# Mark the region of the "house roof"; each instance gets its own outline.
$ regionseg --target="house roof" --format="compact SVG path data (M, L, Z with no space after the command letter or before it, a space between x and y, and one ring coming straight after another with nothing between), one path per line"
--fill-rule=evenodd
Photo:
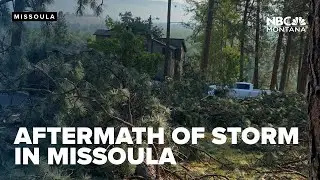
M174 49L173 50L183 47L185 52L187 51L185 44L185 43L184 39L170 38L170 49ZM105 36L107 37L112 35L113 33L113 29L97 29L93 35L100 36ZM163 46L166 46L166 38L162 38L158 39L152 39L153 41L154 42L159 44Z
M102 36L110 36L114 33L112 33L112 29L97 29L93 35Z
M154 42L159 44L163 46L167 46L165 45L167 44L161 41L156 39L152 39L153 41ZM178 48L177 47L170 45L170 49L174 50Z
M185 43L185 40L183 39L174 38L170 38L170 44L176 47L182 48L181 47L181 45L184 49L186 53L187 50ZM160 40L165 42L166 40L166 38L160 38Z

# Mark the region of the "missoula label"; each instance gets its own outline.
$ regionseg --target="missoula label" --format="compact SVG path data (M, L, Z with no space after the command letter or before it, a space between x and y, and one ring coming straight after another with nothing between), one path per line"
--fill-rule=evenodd
M12 12L12 21L57 21L57 12Z

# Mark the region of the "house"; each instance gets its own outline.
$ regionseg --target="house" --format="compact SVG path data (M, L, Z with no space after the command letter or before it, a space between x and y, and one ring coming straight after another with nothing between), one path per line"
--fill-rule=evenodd
M174 68L174 72L173 72L175 77L180 78L182 74L183 70L183 64L185 63L186 59L186 54L187 50L186 46L185 41L184 39L170 38L170 45L176 48L173 52L173 57L174 61L173 64ZM166 42L166 38L161 38L160 41L165 42Z
M97 41L98 40L106 38L110 38L112 34L113 31L111 30L102 29L98 29L98 31L97 29L93 35L95 35Z
M185 40L183 39L170 38L170 56L171 56L168 68L169 76L168 74L169 77L180 78L182 74L183 70L183 65L185 61L187 49L185 44ZM146 51L147 51L151 53L157 53L165 55L166 49L166 39L164 38L157 39L153 38L147 38L146 43ZM102 39L109 38L113 35L113 33L112 29L110 30L102 29L98 29L94 34L97 41ZM164 73L164 60L163 63L159 64L158 71L157 75L156 75L155 79L163 79Z

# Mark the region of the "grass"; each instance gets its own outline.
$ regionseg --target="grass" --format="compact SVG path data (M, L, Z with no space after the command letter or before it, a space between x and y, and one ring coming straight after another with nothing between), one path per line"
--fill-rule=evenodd
M242 179L248 180L259 179L304 179L302 176L297 174L298 172L286 170L279 170L275 167L277 163L281 164L281 162L274 163L273 156L268 156L268 154L273 154L269 151L264 151L258 150L254 148L250 149L243 148L239 145L232 145L229 138L227 143L220 145L216 145L212 143L210 138L212 134L207 134L204 139L200 140L197 147L205 152L198 155L201 157L196 160L181 164L182 166L177 169L181 170L185 170L184 179L193 179L190 177L200 177L204 175L209 174L221 175L220 177L215 177L217 179L223 179L222 175L223 176L225 176L229 179L241 180ZM290 156L294 152L287 152L286 154ZM214 177L208 177L206 179L214 179ZM270 161L268 165L268 157L269 157ZM292 151L296 151L296 149L292 149ZM211 158L206 153L210 154ZM248 145L241 145L244 146L250 146Z

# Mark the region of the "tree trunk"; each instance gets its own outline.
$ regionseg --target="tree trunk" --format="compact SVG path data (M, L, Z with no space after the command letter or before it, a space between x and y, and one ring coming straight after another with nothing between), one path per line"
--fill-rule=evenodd
M290 58L290 54L292 41L292 32L289 32L288 35L286 49L284 60L281 76L280 86L279 89L280 91L284 91L285 89L287 76Z
M283 38L283 32L281 31L280 30L277 42L275 57L273 65L273 67L271 81L270 86L270 90L272 90L276 89L277 83L278 72L280 59L281 50L282 46Z
M157 172L156 174L156 170L155 165L147 165L144 161L144 163L137 165L135 171L135 175L143 177L143 179L147 180L151 180L155 179Z
M299 75L297 91L299 93L305 94L307 82L308 70L308 49L310 37L310 30L308 30L308 31L304 46L304 50L302 60L301 67L299 71Z
M211 40L211 36L213 21L213 16L214 0L209 0L208 12L207 16L207 20L205 33L205 37L203 46L202 59L201 66L201 70L205 78L206 76L209 60L210 46Z
M278 72L280 60L282 46L283 44L283 39L284 33L281 31L280 30L277 42L275 57L273 67L271 79L270 86L270 90L273 90L278 89ZM287 4L285 0L284 3L282 15L284 18L287 14Z
M308 62L309 68L308 89L307 94L308 104L309 126L309 152L310 156L309 163L309 179L316 180L320 179L320 117L320 58L320 21L319 23L320 15L319 9L320 5L320 0L312 0L311 7L312 13L309 19L310 20L309 25L310 34Z
M164 73L164 80L165 78L165 77L170 75L170 66L172 63L171 64L170 42L170 31L171 15L171 0L168 0L168 4L167 21L167 26L166 41L165 56Z
M290 81L290 75L292 68L292 58L293 57L289 56L288 66L288 70L285 84L285 87L287 87Z
M256 21L256 27L255 50L255 56L254 69L253 82L254 88L258 88L259 84L259 53L260 33L260 3L261 5L260 0L257 0L257 4Z
M20 46L21 44L22 35L23 23L20 21L16 21L18 22L13 22L13 26L11 36L11 46L13 47ZM23 12L25 8L25 0L15 0L14 8L14 12Z
M248 9L250 0L246 0L245 5L244 13L243 14L242 27L240 39L240 68L239 81L244 81L244 50L244 46L246 33L247 19Z
M304 39L304 33L300 33L300 38L299 42L300 46L299 49L298 64L298 70L297 81L297 85L296 89L298 93L299 83L299 82L301 74L301 68L303 59L303 55Z
M12 22L11 33L11 45L9 51L9 58L10 60L7 65L9 72L13 75L18 72L17 71L17 70L21 64L21 52L19 48L21 46L22 36L23 22L19 21L15 22ZM16 12L23 12L25 8L25 0L15 0L13 11Z

